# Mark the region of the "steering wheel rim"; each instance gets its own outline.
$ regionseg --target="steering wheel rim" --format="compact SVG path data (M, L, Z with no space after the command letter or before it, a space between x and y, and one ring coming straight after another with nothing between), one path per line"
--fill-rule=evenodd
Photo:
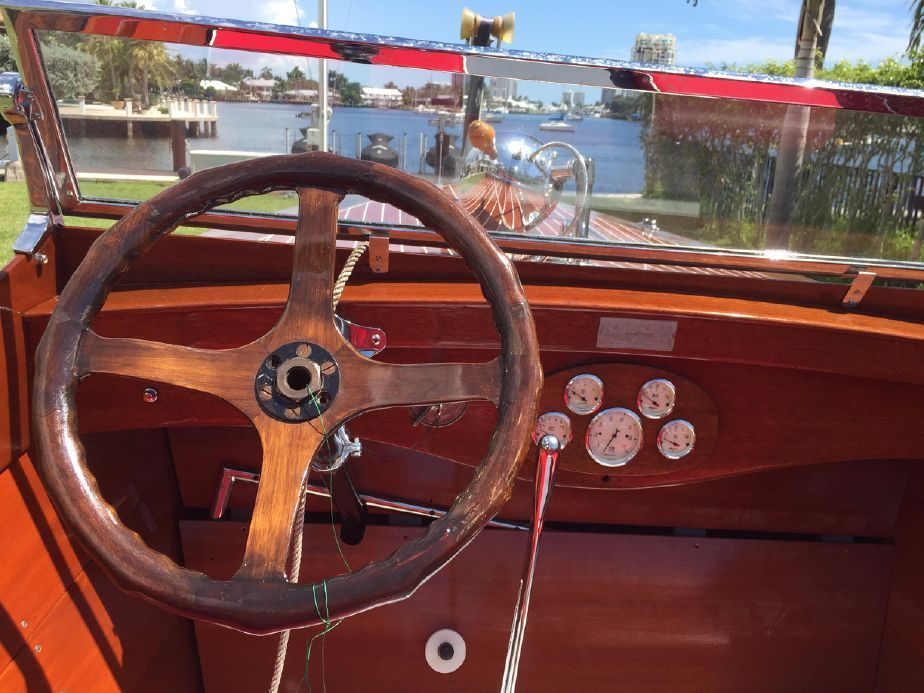
M33 400L33 422L40 471L57 508L94 557L121 587L182 615L258 634L314 625L408 597L422 583L464 548L507 501L528 446L542 383L537 340L530 310L513 265L481 227L434 185L387 167L323 153L266 157L195 174L135 208L94 243L62 292L37 350ZM231 580L215 580L183 567L150 548L119 521L116 511L104 500L88 467L77 432L76 391L78 380L92 371L161 379L195 389L204 389L209 383L182 384L175 379L170 365L178 355L206 368L203 352L226 368L226 353L251 363L287 341L308 339L301 330L317 327L328 344L336 344L335 363L346 382L328 410L338 424L374 407L356 407L349 393L358 388L360 398L371 396L372 387L362 388L362 378L350 382L346 365L381 386L382 369L399 367L363 359L344 341L330 319L329 331L318 304L325 272L332 272L339 200L349 192L398 206L437 231L462 258L479 281L501 337L501 357L477 370L452 363L450 397L497 400L498 422L485 457L446 515L433 523L426 533L358 571L323 581L324 599L317 594L322 585L287 582L277 546L261 535L284 526L285 518L267 510L277 490L292 505L284 483L298 478L298 461L286 458L275 477L265 469L260 487L279 487L258 497L241 571ZM295 187L299 192L300 210L289 299L278 323L263 337L236 350L202 350L139 340L101 338L88 328L114 283L147 248L185 220L211 207L248 195ZM242 395L223 397L246 413L262 435L265 468L270 450L284 447L316 440L316 426L275 421L260 426L253 414L259 393L250 388L251 403ZM417 370L423 389L402 385L399 378L385 383L402 392L381 406L403 406L407 397L429 394L427 380L436 370ZM138 353L155 374L144 376L128 369L126 357ZM322 232L310 232L305 210L323 218ZM304 464L306 473L316 444Z

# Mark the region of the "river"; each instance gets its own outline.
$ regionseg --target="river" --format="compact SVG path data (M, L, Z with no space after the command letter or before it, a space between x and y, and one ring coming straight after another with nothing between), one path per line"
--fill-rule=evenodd
M547 118L541 115L505 115L503 122L493 124L499 135L515 132L534 136L542 141L561 140L572 145L596 163L595 193L637 193L643 188L644 158L640 138L640 123L619 120L589 118L575 124L575 132L556 133L541 131L538 126ZM305 122L295 116L307 106L298 104L243 103L221 102L218 106L218 137L212 138L188 139L188 148L283 153ZM363 134L362 148L368 144L367 134L381 132L394 136L391 147L400 151L403 134L407 134L407 155L404 169L415 174L419 169L420 133L428 137L428 147L432 145L436 127L428 123L433 115L400 110L336 107L333 111L330 128L338 144L338 152L345 156L356 156L356 133ZM170 170L172 162L168 139L80 137L70 136L69 145L77 170L103 170L119 168L137 170ZM449 131L460 135L461 126Z

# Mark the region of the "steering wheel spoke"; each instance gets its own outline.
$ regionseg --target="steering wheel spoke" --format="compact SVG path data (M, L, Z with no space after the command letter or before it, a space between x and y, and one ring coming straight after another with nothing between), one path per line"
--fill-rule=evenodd
M335 326L332 302L334 279L334 267L339 204L342 198L342 194L318 188L298 188L299 208L294 248L291 284L288 299L283 314L271 332L273 341L284 343L307 338L329 347L338 346L343 341Z
M475 363L448 363L390 364L366 360L351 365L350 388L356 388L354 401L363 402L362 411L398 406L421 404L435 404L466 401L489 401L498 405L503 377L499 358L487 362Z
M293 524L312 458L324 439L325 435L311 424L288 424L264 418L257 425L263 446L263 464L243 561L234 578L239 581L285 581L285 570L290 548Z
M251 418L257 411L253 394L252 365L250 361L260 356L252 356L247 348L224 350L203 349L139 339L102 337L88 329L81 343L77 363L79 377L94 373L101 373L131 377L169 384L213 395L233 404Z

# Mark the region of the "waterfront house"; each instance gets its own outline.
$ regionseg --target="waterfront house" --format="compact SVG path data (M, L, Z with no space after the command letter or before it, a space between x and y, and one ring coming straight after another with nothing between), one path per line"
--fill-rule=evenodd
M379 108L390 108L400 106L404 100L401 91L396 88L381 88L364 86L362 89L363 102L367 105Z
M242 88L244 92L250 100L259 101L269 101L272 97L272 91L278 83L277 79L253 78L243 79Z

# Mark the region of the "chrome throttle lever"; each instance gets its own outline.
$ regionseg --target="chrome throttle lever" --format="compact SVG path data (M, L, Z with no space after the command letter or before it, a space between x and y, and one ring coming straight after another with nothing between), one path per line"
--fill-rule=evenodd
M514 693L515 689L520 657L526 626L531 593L538 555L539 543L544 523L546 509L553 489L559 453L562 447L558 438L552 435L544 435L539 442L539 455L536 472L533 517L530 529L530 541L523 568L508 648L501 693Z

